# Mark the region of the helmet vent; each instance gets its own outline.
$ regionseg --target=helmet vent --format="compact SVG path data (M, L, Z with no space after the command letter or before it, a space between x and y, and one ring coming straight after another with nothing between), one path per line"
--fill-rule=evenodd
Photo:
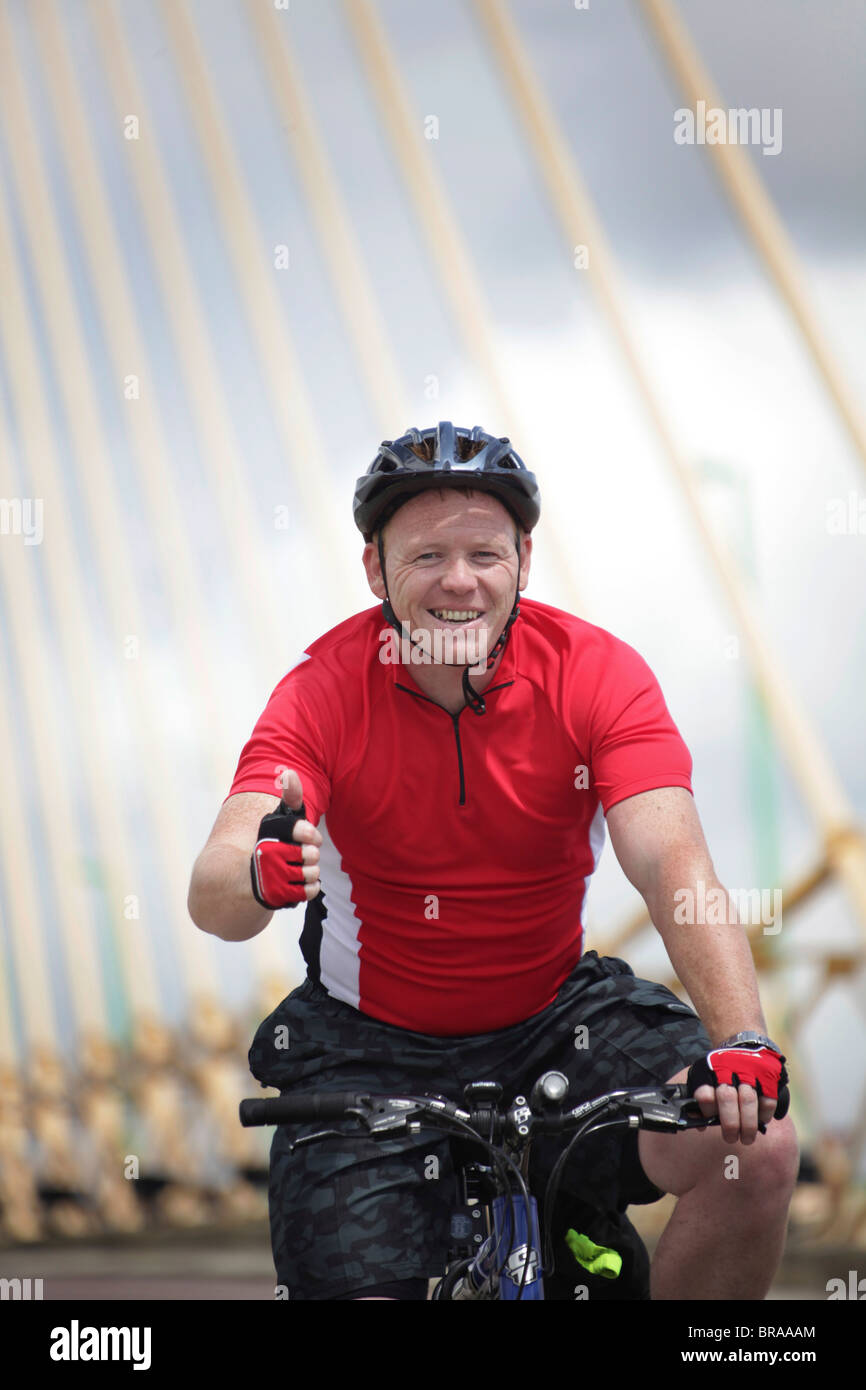
M462 435L456 435L456 456L459 461L466 461L474 457L486 447L486 441L478 441ZM409 443L407 446L411 452L424 461L433 462L435 455L435 437L431 436L417 443Z
M431 440L424 440L420 444L410 443L407 446L410 451L420 459L427 461L432 461L433 457L433 445Z

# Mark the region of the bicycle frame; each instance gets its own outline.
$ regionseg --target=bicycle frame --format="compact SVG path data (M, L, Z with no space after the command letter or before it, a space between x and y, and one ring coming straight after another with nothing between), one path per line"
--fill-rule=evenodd
M536 1199L530 1195L528 1206L521 1194L494 1197L492 1204L493 1231L486 1239L474 1260L463 1270L460 1281L450 1295L452 1300L467 1299L497 1298L503 1301L522 1300L540 1300L544 1299L541 1250ZM503 1264L499 1265L499 1252L504 1246L508 1252Z

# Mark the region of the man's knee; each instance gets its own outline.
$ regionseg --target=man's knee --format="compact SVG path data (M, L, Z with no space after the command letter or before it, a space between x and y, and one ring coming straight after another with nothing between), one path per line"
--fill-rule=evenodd
M799 1164L799 1151L796 1132L790 1117L770 1121L764 1134L758 1134L750 1145L727 1142L717 1126L670 1135L641 1132L639 1139L640 1160L647 1177L661 1190L680 1197L695 1189L729 1191L729 1201L747 1201L766 1210L787 1209L796 1183Z
M799 1150L795 1128L788 1115L782 1121L771 1120L764 1135L759 1134L752 1145L744 1146L739 1144L726 1146L738 1163L729 1165L743 1185L743 1192L760 1198L762 1204L768 1202L775 1206L789 1203L796 1184L799 1165Z

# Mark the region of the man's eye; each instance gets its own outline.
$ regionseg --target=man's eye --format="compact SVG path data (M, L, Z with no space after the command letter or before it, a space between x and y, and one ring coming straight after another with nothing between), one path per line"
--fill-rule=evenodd
M492 551L478 551L473 553L476 558L497 560L501 558L498 552ZM431 559L432 560L440 560L442 557L440 552L424 552L419 554L415 557L416 561Z

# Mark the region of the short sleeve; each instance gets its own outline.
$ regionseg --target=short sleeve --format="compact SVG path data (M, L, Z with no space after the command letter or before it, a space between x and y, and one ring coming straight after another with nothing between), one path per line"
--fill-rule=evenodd
M285 768L292 768L300 776L307 816L315 824L327 810L330 802L330 761L327 752L326 708L316 698L308 675L309 665L303 662L285 676L274 690L242 751L228 797L241 792L257 792L279 796L281 775Z
M612 638L599 673L589 721L591 777L605 814L618 802L636 794L662 787L680 786L691 792L692 757L669 712L657 680L644 659L628 644Z

